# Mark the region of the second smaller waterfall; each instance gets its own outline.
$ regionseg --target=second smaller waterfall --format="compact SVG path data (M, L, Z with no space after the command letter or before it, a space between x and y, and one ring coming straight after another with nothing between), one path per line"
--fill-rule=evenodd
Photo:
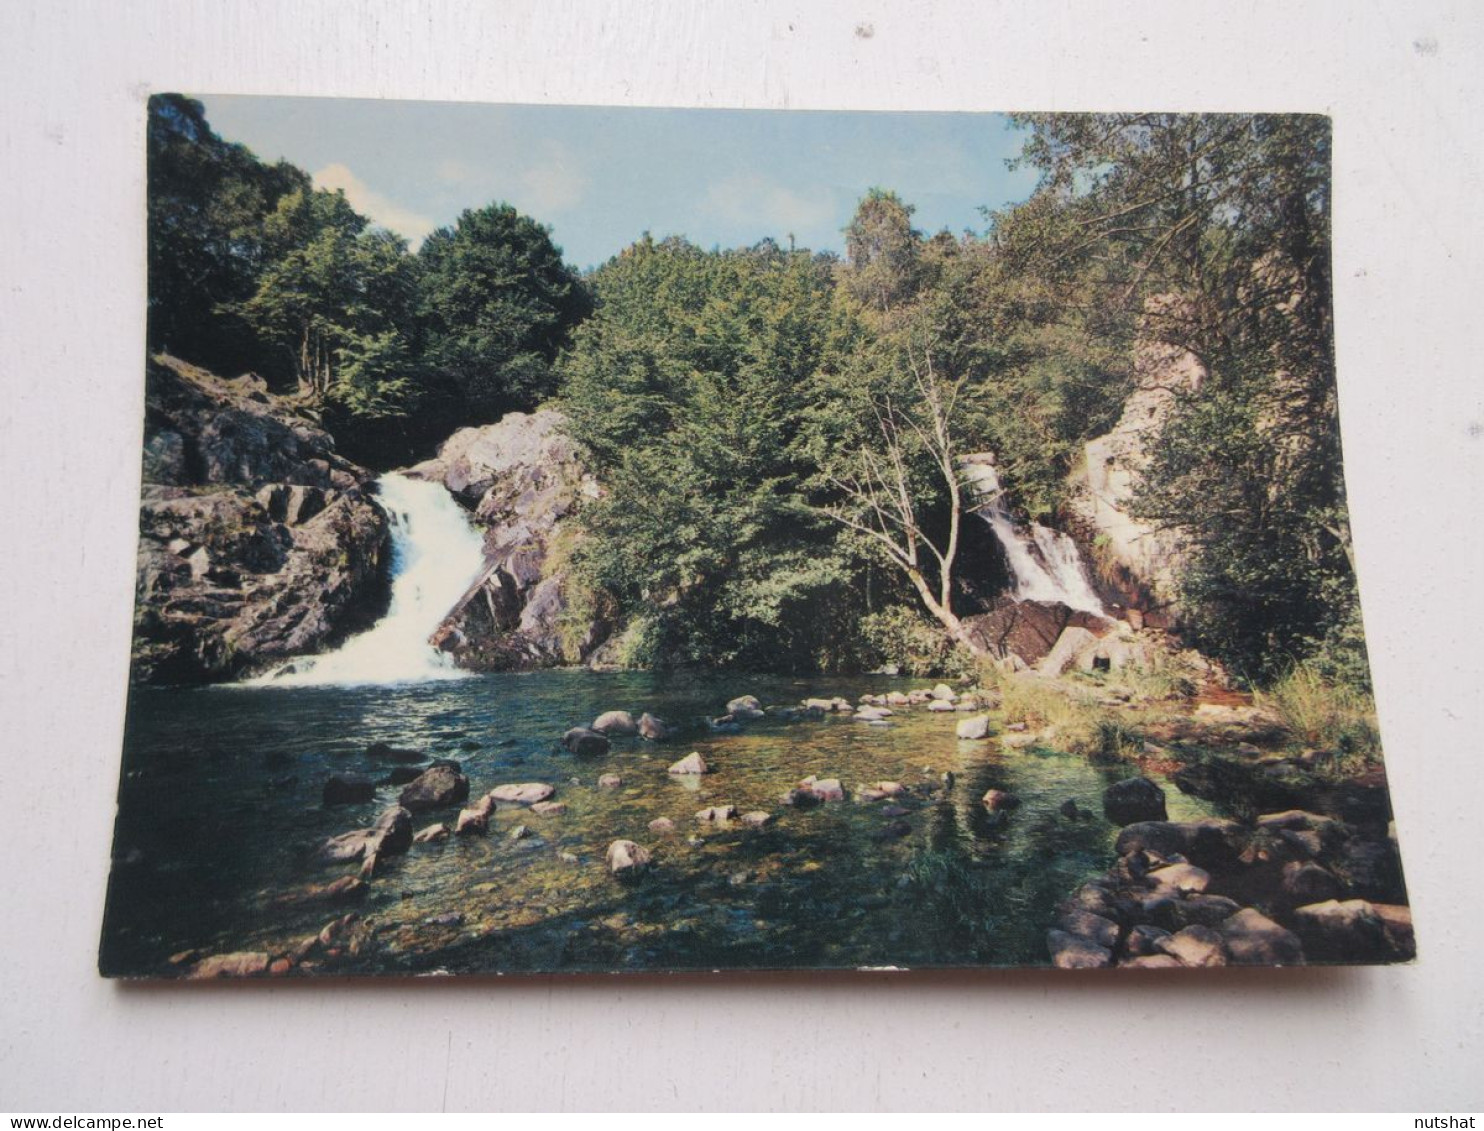
M1106 616L1106 610L1089 581L1077 545L1068 535L1037 523L1022 526L1015 521L1003 501L1003 492L996 469L986 455L966 456L960 466L972 511L989 524L1004 550L1013 581L1015 599L1063 603L1071 608Z

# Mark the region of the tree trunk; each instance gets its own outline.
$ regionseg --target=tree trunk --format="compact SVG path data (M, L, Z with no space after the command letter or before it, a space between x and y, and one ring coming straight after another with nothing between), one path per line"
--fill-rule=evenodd
M988 651L972 637L962 622L952 610L950 602L937 600L921 571L909 570L909 576L927 608L946 630L954 641L979 659L989 655Z

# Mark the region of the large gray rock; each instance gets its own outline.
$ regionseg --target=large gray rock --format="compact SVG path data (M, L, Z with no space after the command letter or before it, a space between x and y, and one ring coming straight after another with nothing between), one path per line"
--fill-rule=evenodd
M477 670L522 670L585 662L609 636L609 627L598 620L574 627L570 588L569 554L553 555L552 548L582 499L599 497L602 491L583 467L562 415L551 408L529 413L507 413L497 424L459 430L441 446L436 457L409 470L410 476L440 482L473 509L476 521L484 531L485 571L435 632L432 641L462 666Z
M693 751L669 767L667 772L674 775L701 775L709 772L709 767L699 752Z
M629 736L637 734L639 730L638 724L629 712L620 710L612 710L599 715L592 724L590 729L602 734L612 736Z
M338 635L372 621L385 597L385 518L363 490L371 474L335 455L331 438L290 403L270 395L253 379L225 380L174 359L158 356L147 365L145 451L131 679L151 683L197 683L221 680L273 666L324 647Z
M1105 559L1111 564L1124 603L1146 612L1139 620L1153 627L1168 627L1178 588L1176 581L1183 562L1177 537L1147 520L1134 518L1132 502L1155 444L1183 394L1199 390L1207 376L1203 362L1186 344L1191 316L1186 301L1169 294L1153 296L1146 301L1133 354L1134 389L1111 431L1088 442L1073 487L1071 509L1098 539Z
M1053 966L1063 969L1097 968L1110 966L1112 962L1112 951L1080 936L1060 930L1049 930L1046 935L1047 947Z
M1104 791L1103 806L1105 815L1110 821L1121 826L1142 822L1167 820L1164 791L1147 778L1139 777L1124 780L1113 784Z
M1096 614L1074 609L1058 602L1020 601L1005 597L993 601L988 612L964 619L964 628L986 653L998 659L1013 660L1026 667L1034 667L1048 655L1068 627L1081 627L1096 635L1105 634L1113 628L1114 622Z
M647 870L652 862L652 857L646 849L631 840L622 839L611 842L605 855L606 864L613 875L621 877L635 876Z
M1304 951L1311 961L1335 963L1365 963L1390 960L1392 956L1384 921L1370 902L1357 899L1339 901L1331 900L1299 907L1292 912L1291 922L1303 945Z
M1183 966L1192 967L1224 966L1228 964L1224 939L1220 933L1209 927L1196 925L1183 928L1167 938L1159 939L1155 946L1163 952L1177 959Z
M671 736L671 729L665 721L645 711L641 716L638 722L638 731L641 737L650 741L663 741Z
M1060 676L1075 665L1080 655L1092 649L1098 644L1099 636L1088 629L1077 625L1068 625L1060 634L1052 648L1036 665L1037 674L1049 676Z
M1228 869L1238 861L1248 842L1248 831L1235 821L1219 818L1206 818L1188 822L1144 821L1127 825L1119 835L1114 850L1123 858L1139 853L1152 853L1162 857L1178 854L1185 856L1190 863L1216 873Z
M611 743L606 736L588 728L577 727L569 730L564 734L562 741L563 746L572 753L585 756L600 756L609 753Z
M1304 957L1301 942L1295 934L1253 908L1245 908L1221 923L1218 929L1224 940L1225 948L1233 965L1283 966L1303 963Z
M1070 934L1084 938L1111 951L1116 947L1119 936L1119 928L1117 923L1111 920L1084 910L1069 909L1061 913L1058 922L1060 928Z
M383 812L373 826L356 830L330 838L321 844L315 854L316 863L327 864L362 861L373 865L377 858L405 853L411 846L413 838L411 815L406 808L394 807Z
M448 766L438 765L425 771L403 789L399 798L401 805L413 813L418 813L459 804L468 799L470 788L467 777Z
M970 717L962 720L957 724L956 731L957 737L962 740L981 740L990 737L992 730L992 723L989 715L985 714Z
M236 952L206 957L196 963L185 976L192 980L209 980L225 978L258 977L267 973L270 960L269 954L259 952Z
M490 798L495 801L515 804L532 805L546 801L555 793L554 786L546 783L531 782L503 784L492 789L489 794Z

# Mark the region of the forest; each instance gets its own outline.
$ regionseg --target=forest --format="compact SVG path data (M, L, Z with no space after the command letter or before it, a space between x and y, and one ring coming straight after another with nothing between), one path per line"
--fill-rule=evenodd
M1178 599L1187 639L1250 686L1305 672L1318 681L1369 690L1341 468L1330 300L1330 123L1316 116L1116 114L1013 116L1026 141L1018 160L1040 178L1029 200L983 216L979 231L922 233L910 204L883 185L864 194L843 234L844 256L796 247L783 233L745 248L700 248L680 234L641 234L616 257L586 273L567 265L547 226L500 201L470 208L414 251L290 163L268 164L214 133L199 102L169 94L152 98L148 125L149 349L230 376L250 371L319 419L345 457L380 471L428 457L451 432L545 405L558 407L605 494L582 509L573 564L583 606L629 626L627 665L848 673L891 664L905 671L964 673L983 658L963 620L998 584L968 547L963 457L988 452L1015 515L1072 531L1097 571L1099 539L1076 526L1069 493L1087 442L1115 424L1136 384L1133 358L1150 327L1198 359L1206 379L1183 392L1149 452L1130 509L1180 547Z

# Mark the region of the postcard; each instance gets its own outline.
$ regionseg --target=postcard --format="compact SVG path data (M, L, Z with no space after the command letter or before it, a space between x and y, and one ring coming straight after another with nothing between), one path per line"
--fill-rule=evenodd
M137 582L128 710L100 967L105 976L182 979L958 967L1159 968L1407 963L1416 955L1367 662L1341 460L1331 293L1330 120L1309 114L805 112L490 105L162 94L148 103L148 317Z

